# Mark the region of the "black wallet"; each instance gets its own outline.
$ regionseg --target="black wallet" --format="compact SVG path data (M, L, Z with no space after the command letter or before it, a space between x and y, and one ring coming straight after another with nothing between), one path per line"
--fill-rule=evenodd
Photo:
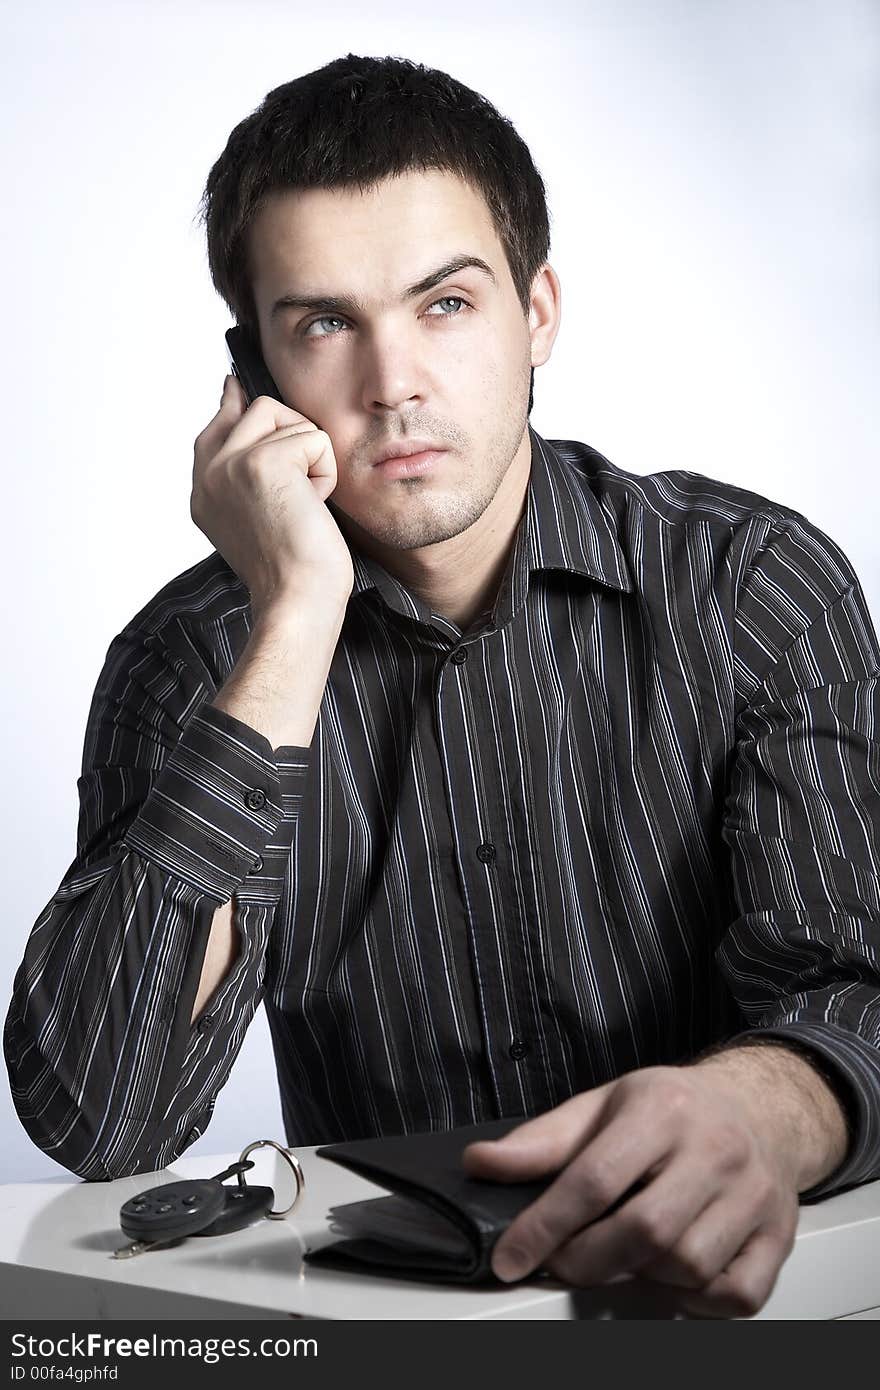
M529 1182L503 1183L470 1178L462 1169L461 1154L466 1145L476 1140L500 1138L528 1118L524 1116L460 1127L452 1130L342 1142L319 1147L316 1153L389 1190L393 1195L333 1207L330 1212L331 1229L345 1237L306 1254L306 1261L315 1265L454 1282L494 1280L489 1262L494 1244L513 1219L547 1187L556 1175Z

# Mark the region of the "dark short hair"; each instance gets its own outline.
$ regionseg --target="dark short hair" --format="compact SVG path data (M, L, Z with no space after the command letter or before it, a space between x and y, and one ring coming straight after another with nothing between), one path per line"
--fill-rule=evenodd
M258 337L258 326L247 254L247 230L269 194L282 189L357 187L364 191L383 178L410 171L432 169L456 173L484 197L505 253L518 298L527 314L532 281L549 255L549 218L544 185L527 147L510 122L487 99L445 73L405 59L348 55L270 91L257 109L234 128L220 157L209 171L198 214L206 228L209 269L215 287L241 325Z

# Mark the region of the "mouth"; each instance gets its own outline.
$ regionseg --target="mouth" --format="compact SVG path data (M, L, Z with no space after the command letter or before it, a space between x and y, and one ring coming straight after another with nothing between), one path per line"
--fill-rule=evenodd
M372 465L373 471L386 478L393 478L419 476L428 472L443 458L447 451L429 445L421 448L417 446L414 450L405 446L399 446L397 451L383 454Z

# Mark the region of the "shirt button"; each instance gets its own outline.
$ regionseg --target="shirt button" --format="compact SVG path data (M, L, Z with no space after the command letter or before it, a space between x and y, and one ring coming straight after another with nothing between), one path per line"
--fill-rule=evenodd
M511 1059L515 1061L521 1060L529 1053L530 1049L528 1044L518 1039L514 1039L508 1050L508 1054Z
M250 810L260 810L265 806L267 799L265 792L261 789L258 788L248 791L245 797L245 803Z
M452 654L451 659L453 664L460 665L468 660L468 654L467 650L463 648L459 648Z
M484 842L478 846L476 853L478 858L482 863L487 864L493 861L496 856L496 848L491 842Z
M207 1014L199 1021L199 1028L200 1032L208 1034L212 1033L216 1025L215 1019L213 1015Z
M264 862L261 856L257 856L254 861L250 873L257 874L261 872L264 866Z

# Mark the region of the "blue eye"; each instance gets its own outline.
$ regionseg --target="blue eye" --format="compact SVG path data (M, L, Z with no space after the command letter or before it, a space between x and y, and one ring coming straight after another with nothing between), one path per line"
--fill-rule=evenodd
M434 302L430 307L434 308L434 304L456 304L460 307L464 305L464 301L462 298L455 296L446 296ZM456 315L450 314L442 314L441 316L451 317Z
M457 317L462 309L470 307L461 296L444 296L433 302L429 307L427 313L434 317ZM302 327L301 332L302 337L315 337L340 336L339 331L335 330L312 333L312 329L318 325L335 324L344 328L347 321L336 315L324 315L311 320ZM439 305L452 305L457 307L451 312L441 312L437 314L429 313Z
M303 336L336 336L333 333L329 334L322 333L315 335L310 335L310 329L317 324L336 323L341 325L344 321L337 316L323 316L310 322L303 331Z

